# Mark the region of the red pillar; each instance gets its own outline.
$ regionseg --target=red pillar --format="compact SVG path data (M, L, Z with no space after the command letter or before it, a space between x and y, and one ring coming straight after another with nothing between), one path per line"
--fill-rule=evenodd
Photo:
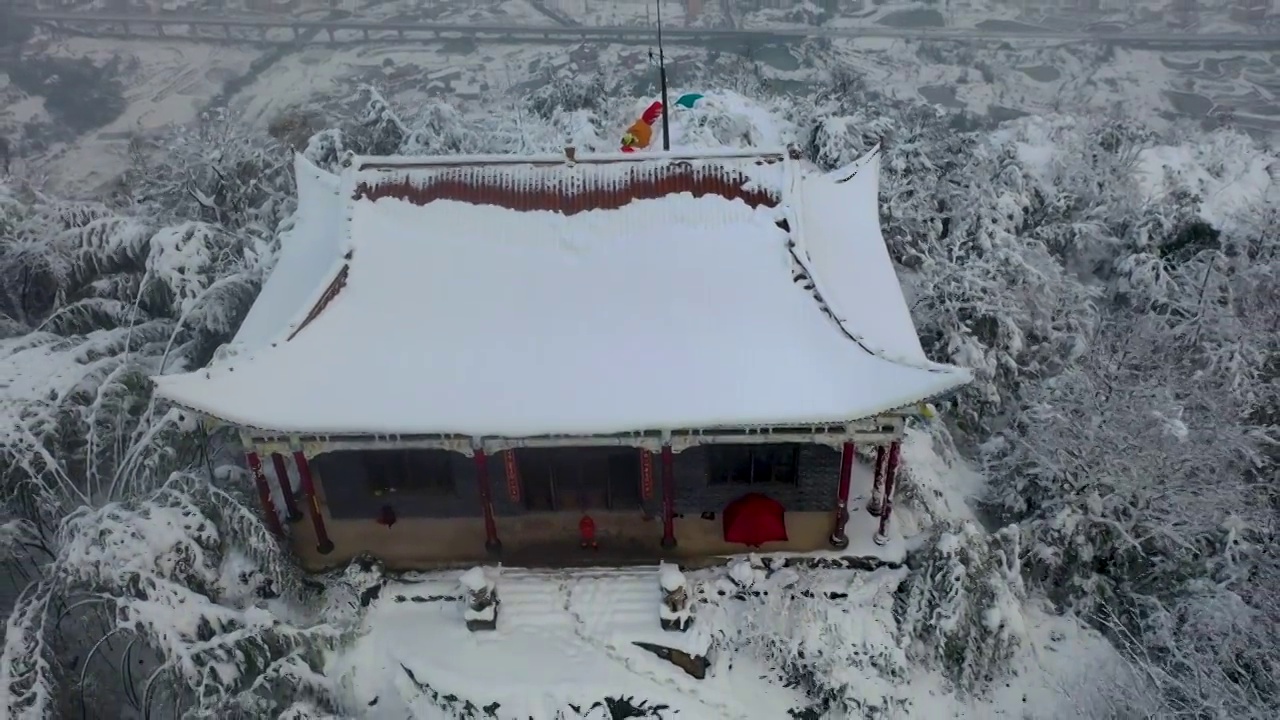
M663 536L661 542L663 548L674 548L677 544L674 534L674 505L675 495L673 449L669 444L664 444L661 450L662 479L663 497Z
M879 516L881 509L887 454L885 446L881 445L877 447L873 484L871 495L866 507L868 512L874 516Z
M246 452L246 457L249 468L253 476L265 514L265 521L270 531L278 537L284 537L283 528L271 498L268 485L259 456L256 452Z
M309 462L305 455L302 451L294 451L293 456L298 472L303 493L309 504L309 509L317 541L317 551L324 556L333 551L334 545L328 535L315 490L314 481L309 466Z
M889 539L887 534L893 503L893 497L896 484L896 473L899 465L900 451L900 443L895 441L890 446L884 480L884 492L881 507L879 527L874 539L877 545L885 545Z
M835 526L829 540L831 545L837 549L844 549L848 547L849 543L845 530L849 518L848 503L853 468L856 458L856 450L854 442L845 442L843 446L835 518Z
M272 460L277 480L286 510L286 518L291 524L300 521L303 517L298 508L283 455L279 453L272 453Z
M491 491L491 481L488 468L487 456L483 448L476 448L474 452L477 485L483 511L486 537L485 548L491 552L499 552L503 546L498 537L493 507Z

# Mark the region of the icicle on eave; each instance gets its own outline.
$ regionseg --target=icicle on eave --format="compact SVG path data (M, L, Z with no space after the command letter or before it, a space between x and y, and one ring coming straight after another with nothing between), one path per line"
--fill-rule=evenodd
M606 198L610 206L621 206L625 200L623 194L623 185L620 176L616 173L609 173L607 177Z

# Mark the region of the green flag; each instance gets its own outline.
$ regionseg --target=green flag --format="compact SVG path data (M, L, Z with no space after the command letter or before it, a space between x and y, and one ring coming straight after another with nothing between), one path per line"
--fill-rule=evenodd
M677 106L681 106L687 108L692 108L698 101L704 97L702 94L690 93L681 96L673 103Z

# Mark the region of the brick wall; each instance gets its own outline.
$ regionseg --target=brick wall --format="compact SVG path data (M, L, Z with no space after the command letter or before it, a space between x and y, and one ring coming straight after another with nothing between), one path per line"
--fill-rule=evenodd
M789 511L819 511L833 509L837 491L840 463L840 452L824 446L806 445L801 448L798 469L799 478L796 485L767 485L749 486L730 484L708 485L708 450L704 447L695 447L676 455L674 464L676 493L675 508L678 514L696 516L704 512L719 512L732 500L748 492L757 491L777 499ZM661 492L660 473L656 473L655 483L658 487L659 504Z

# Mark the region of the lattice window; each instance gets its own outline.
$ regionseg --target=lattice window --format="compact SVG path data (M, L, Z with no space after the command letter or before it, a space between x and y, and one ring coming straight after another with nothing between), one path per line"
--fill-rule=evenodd
M363 454L363 460L370 489L375 496L390 493L407 493L429 495L452 495L456 493L452 453L446 450L430 449L414 449L410 450L390 450L368 451Z
M795 485L798 481L800 445L791 443L776 444L708 446L709 485L759 485L774 484Z

